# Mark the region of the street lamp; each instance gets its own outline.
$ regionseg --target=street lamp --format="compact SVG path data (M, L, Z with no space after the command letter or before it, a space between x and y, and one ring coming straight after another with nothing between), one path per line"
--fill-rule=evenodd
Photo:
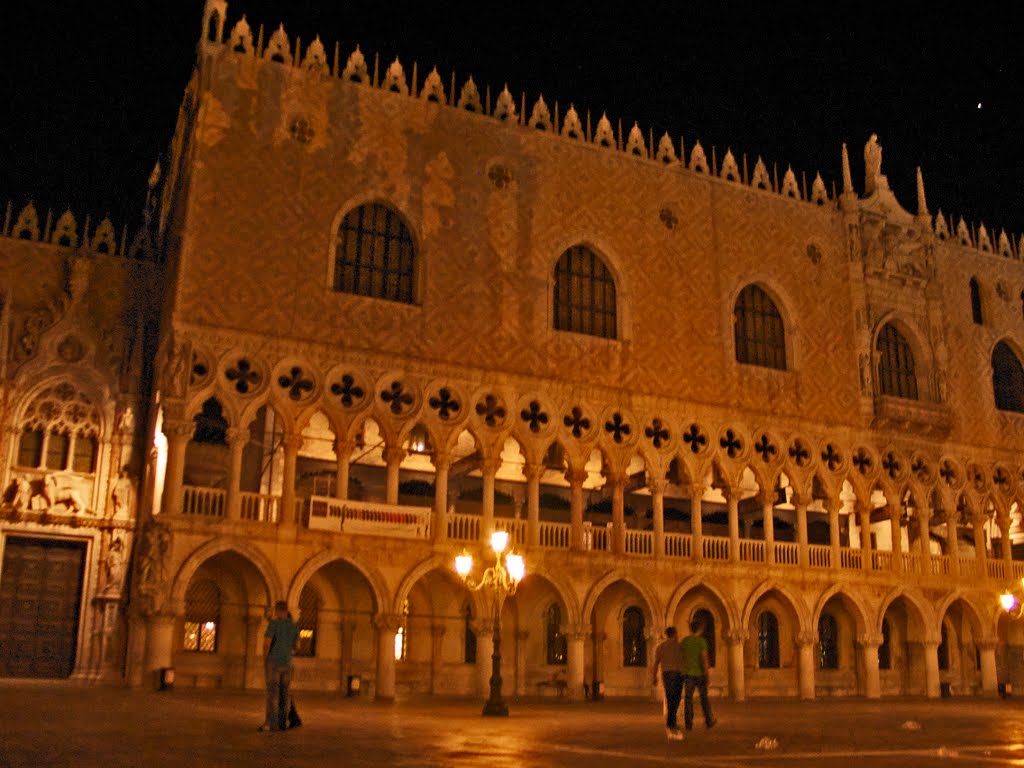
M1019 582L1015 582L1011 589L1001 594L999 598L1002 609L1013 618L1021 618L1024 613L1024 577Z
M506 598L514 594L525 573L525 564L522 556L511 552L504 554L504 563L502 556L508 545L508 531L494 531L491 536L490 544L496 559L495 565L486 569L479 581L469 578L473 567L473 557L465 550L455 558L455 569L469 589L474 591L486 589L493 599L493 637L492 670L490 681L490 694L482 712L482 716L508 716L509 710L502 696L501 659L501 631L500 620L502 607Z

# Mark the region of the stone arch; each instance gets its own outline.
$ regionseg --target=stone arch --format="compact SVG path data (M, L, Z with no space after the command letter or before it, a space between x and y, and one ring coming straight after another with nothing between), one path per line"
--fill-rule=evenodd
M265 392L250 403L246 403L238 414L237 421L230 422L246 429L252 422L261 408L265 407L269 411L273 412L275 419L279 421L283 429L283 435L289 436L297 433L295 420L282 410L276 402L269 396L269 392Z
M864 636L869 629L869 612L858 598L841 584L834 584L821 595L817 601L810 617L811 627L817 627L818 621L825 607L832 598L839 597L845 608L850 612L854 619L858 636Z
M980 640L994 640L998 619L998 615L992 623L984 621L983 614L964 591L958 587L944 597L935 609L935 615L939 622L943 620L950 608L958 602L965 608L965 612L973 630Z
M885 328L890 325L896 330L909 346L914 359L914 368L917 390L917 400L932 401L936 399L936 395L931 388L932 375L934 364L930 352L931 346L927 338L914 323L904 317L900 312L893 310L880 317L871 332L872 378L875 382L876 392L881 393L881 385L878 378L879 355L877 349L879 338Z
M565 581L546 569L535 569L527 571L523 581L524 583L532 576L545 581L555 592L566 608L566 614L563 618L564 623L571 625L578 625L581 621L580 603L575 592Z
M350 556L334 550L325 550L307 560L294 575L289 586L286 598L291 608L296 608L303 588L307 585L312 577L322 568L336 561L342 561L353 567L369 584L377 609L381 610L390 604L387 598L388 592L385 578L375 569L361 563L356 559Z
M450 574L455 581L459 579L454 570L454 558L450 555L438 553L431 556L415 565L402 579L398 586L390 603L381 603L382 610L386 607L393 613L400 613L403 605L418 582L429 573L436 571ZM474 610L474 615L486 615L486 604L479 592L470 591L469 598Z
M882 599L874 619L872 628L876 633L881 634L883 621L888 610L895 601L900 598L916 612L916 617L920 623L923 630L928 633L932 627L937 627L934 617L934 612L929 608L926 600L917 590L909 589L901 584L891 589Z
M798 635L809 631L808 614L806 606L802 599L783 583L775 580L766 580L758 585L750 595L744 605L740 625L744 627L750 623L754 609L761 598L770 592L775 592L786 600L798 621Z
M703 574L696 574L691 576L674 590L667 603L664 620L667 625L672 619L684 597L690 592L699 589L704 589L715 597L719 602L727 622L727 626L720 628L724 631L731 630L740 625L734 601Z
M284 599L285 592L282 581L273 562L261 549L246 540L236 537L221 537L208 542L192 552L183 562L175 575L170 595L171 608L177 614L184 610L185 594L194 575L201 565L214 556L228 552L233 552L251 563L261 575L268 592L268 603L272 604L280 599Z
M99 436L108 435L112 426L109 389L89 368L79 368L75 366L62 366L57 369L53 369L30 384L28 380L20 381L24 389L17 385L15 390L21 393L14 410L15 416L11 424L18 426L24 423L27 417L26 411L48 390L66 383L74 387L77 392L89 398L95 406L96 429Z
M619 581L623 581L637 590L647 603L648 610L655 619L664 619L664 613L661 603L652 589L647 585L631 577L622 571L615 570L607 573L593 585L586 596L580 616L582 623L589 623L592 619L594 607L603 592L610 586Z

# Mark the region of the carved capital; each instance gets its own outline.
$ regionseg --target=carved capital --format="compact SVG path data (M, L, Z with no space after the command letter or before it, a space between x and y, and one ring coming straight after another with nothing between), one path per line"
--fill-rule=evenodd
M663 478L655 478L648 481L647 486L652 495L663 495L667 485L667 481Z
M589 474L584 468L570 468L565 473L566 480L572 485L577 485L582 486L587 479Z
M528 481L541 478L546 468L543 464L544 463L527 461L523 467L524 474Z
M383 458L387 465L400 463L407 455L407 451L400 447L393 447L389 446L384 449L382 453Z
M724 636L725 638L730 645L742 644L746 642L748 634L745 630L736 628L725 631Z
M452 457L450 453L438 451L435 452L431 459L437 474L446 473L450 469L452 462Z
M194 433L194 422L187 420L165 419L162 424L161 429L168 441L181 442L186 442L191 439Z
M398 614L386 613L379 613L374 616L373 622L377 630L395 632L402 626L402 616Z
M493 477L497 472L502 463L501 457L491 458L486 458L480 462L480 466L481 472L485 477L489 475Z
M284 436L281 442L282 446L286 452L289 451L297 452L301 447L304 441L304 439L301 433L297 434L293 433Z
M815 644L818 640L817 634L812 632L799 632L795 639L795 644L799 647L804 647Z
M230 427L226 432L226 439L229 446L233 447L237 445L244 446L248 441L250 434L248 429L239 427Z
M863 649L863 648L876 649L882 644L883 640L881 635L874 633L859 633L856 638L856 643L857 647Z
M444 625L440 624L433 624L430 629L431 629L431 635L436 639L443 638L446 633L447 629Z

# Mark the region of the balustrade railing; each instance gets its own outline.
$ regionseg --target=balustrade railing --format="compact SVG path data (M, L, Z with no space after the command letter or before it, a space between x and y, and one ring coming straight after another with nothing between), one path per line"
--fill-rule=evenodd
M989 559L987 563L988 574L990 578L1004 580L1008 578L1007 570L1005 562L999 559Z
M539 524L539 537L541 548L562 549L569 549L571 544L571 532L572 528L571 524L541 521Z
M851 549L845 548L840 550L840 566L844 569L861 569L863 560L862 557L862 550L858 549Z
M1011 564L1011 570L1010 578L1017 580L1024 579L1024 562L1014 561Z
M610 526L603 526L599 527L585 524L583 534L583 547L585 550L606 551L610 551L611 535L611 530Z
M774 544L774 556L776 564L783 565L795 566L799 565L799 549L798 544L791 542L782 542L776 541Z
M479 541L481 533L480 516L456 513L452 513L447 516L448 530L448 538L452 540L461 541Z
M665 553L667 557L680 558L690 558L692 555L692 537L688 534L673 532L668 532L664 534L665 548Z
M704 558L708 560L727 561L730 559L730 541L728 537L710 536L703 536L703 550Z
M240 492L241 518L245 520L272 523L277 523L279 519L279 513L280 497L271 495L247 492Z
M628 529L625 532L625 554L650 556L653 555L653 533L649 531L632 530Z
M831 547L826 545L815 545L813 544L808 546L809 566L817 568L831 568Z
M190 516L211 517L224 517L226 504L226 490L187 485L183 485L182 514Z
M959 572L962 577L975 577L979 575L978 562L975 558L969 557L959 557Z
M931 574L938 576L946 576L950 575L950 557L947 555L934 555L930 558L931 564Z
M920 573L920 555L917 553L903 552L902 555L904 573Z
M893 553L890 551L872 551L872 569L876 571L892 571L892 565Z
M495 530L508 531L510 545L521 548L525 546L526 542L526 521L518 518L495 518Z
M740 560L748 562L765 562L765 542L761 540L740 539Z

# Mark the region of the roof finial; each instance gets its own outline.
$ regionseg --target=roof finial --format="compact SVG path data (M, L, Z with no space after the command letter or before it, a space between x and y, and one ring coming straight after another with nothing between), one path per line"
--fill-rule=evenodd
M842 143L842 170L843 192L845 194L853 192L852 178L847 148L846 144Z
M920 216L929 216L929 212L927 208L924 185L922 173L920 166L918 166L916 174L917 188L917 214Z

